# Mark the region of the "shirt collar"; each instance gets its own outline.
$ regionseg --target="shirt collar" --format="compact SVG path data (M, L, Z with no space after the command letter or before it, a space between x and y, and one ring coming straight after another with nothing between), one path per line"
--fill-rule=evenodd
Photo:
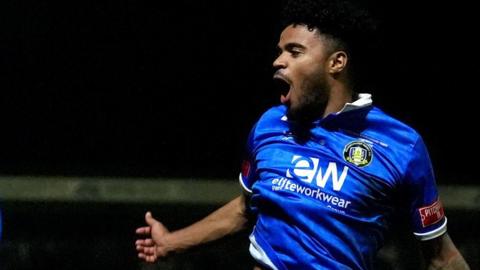
M357 95L358 99L351 103L346 103L343 108L339 111L335 113L332 113L328 115L323 119L319 119L313 122L313 123L317 123L322 122L327 118L334 118L347 112L353 111L361 109L366 108L372 105L373 101L372 100L372 95L368 93L360 93ZM281 119L283 121L288 121L287 115L283 115Z
M350 111L359 109L367 107L372 105L372 95L368 93L359 93L358 95L358 99L351 103L346 103L342 109L336 113L335 112L336 115Z

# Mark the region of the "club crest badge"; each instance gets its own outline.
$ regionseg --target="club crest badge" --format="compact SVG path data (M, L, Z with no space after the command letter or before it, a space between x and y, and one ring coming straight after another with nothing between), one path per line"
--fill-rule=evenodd
M371 146L364 142L360 141L355 141L350 143L345 146L343 156L344 154L344 159L348 162L353 164L359 167L363 167L367 166L371 163L372 159L373 152Z

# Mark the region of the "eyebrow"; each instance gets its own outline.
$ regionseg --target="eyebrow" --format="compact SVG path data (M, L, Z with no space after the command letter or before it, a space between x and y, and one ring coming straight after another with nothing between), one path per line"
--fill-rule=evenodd
M293 42L285 44L285 50L291 50L295 48L305 49L307 48L303 45L299 43ZM277 45L277 47L279 50L283 50L281 46Z

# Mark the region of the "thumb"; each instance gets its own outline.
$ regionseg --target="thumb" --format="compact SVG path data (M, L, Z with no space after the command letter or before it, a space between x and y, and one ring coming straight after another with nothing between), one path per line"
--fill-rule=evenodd
M157 221L157 220L153 218L151 213L152 212L148 211L145 216L145 220L148 225L151 226L159 221Z

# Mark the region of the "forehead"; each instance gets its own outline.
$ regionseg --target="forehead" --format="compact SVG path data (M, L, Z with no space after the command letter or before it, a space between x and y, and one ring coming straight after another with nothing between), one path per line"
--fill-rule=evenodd
M281 47L287 44L295 43L302 45L306 47L319 46L323 46L325 39L322 37L317 29L311 30L307 26L303 25L288 25L282 32L280 36L279 45Z

